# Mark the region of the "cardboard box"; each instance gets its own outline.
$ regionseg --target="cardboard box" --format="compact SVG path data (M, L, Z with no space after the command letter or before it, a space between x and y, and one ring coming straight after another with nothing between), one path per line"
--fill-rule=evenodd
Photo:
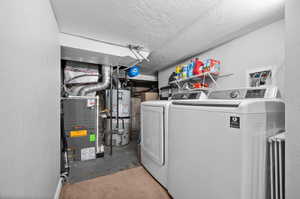
M159 98L159 97L158 93L154 92L145 92L147 93L142 93L141 98L142 103L143 101L158 100Z

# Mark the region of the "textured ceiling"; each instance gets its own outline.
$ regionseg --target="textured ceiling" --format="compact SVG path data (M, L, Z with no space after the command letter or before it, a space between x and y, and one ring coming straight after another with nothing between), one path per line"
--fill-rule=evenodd
M144 47L151 52L151 62L142 64L145 72L150 73L163 68L172 64L225 42L276 20L283 18L284 6L283 0L52 0L53 7L58 21L61 32L82 36L102 41L114 43L121 45L136 44Z

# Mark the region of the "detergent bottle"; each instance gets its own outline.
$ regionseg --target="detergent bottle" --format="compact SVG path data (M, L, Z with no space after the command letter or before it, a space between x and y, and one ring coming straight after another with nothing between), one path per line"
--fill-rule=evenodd
M188 64L188 71L187 75L188 77L192 77L193 75L193 71L195 64L194 60L190 60L192 61Z
M182 66L181 76L183 80L184 79L187 77L188 68L188 65L186 65Z
M180 80L181 76L180 78L181 74L181 67L179 64L177 67L176 65L175 72L176 76L174 77L178 80Z
M196 75L201 75L202 73L202 68L204 64L202 61L197 58L195 58L195 65L193 70L193 74Z

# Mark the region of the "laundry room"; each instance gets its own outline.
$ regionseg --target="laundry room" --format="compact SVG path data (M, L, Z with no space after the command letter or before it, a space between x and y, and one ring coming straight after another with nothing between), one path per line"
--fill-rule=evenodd
M298 186L300 182L300 139L298 121L300 113L300 92L297 86L300 70L297 64L300 51L300 2L296 0L180 0L173 1L145 0L102 1L84 0L3 0L0 4L1 15L0 82L2 93L1 121L2 129L0 140L0 198L7 199L163 199L296 199L300 198Z

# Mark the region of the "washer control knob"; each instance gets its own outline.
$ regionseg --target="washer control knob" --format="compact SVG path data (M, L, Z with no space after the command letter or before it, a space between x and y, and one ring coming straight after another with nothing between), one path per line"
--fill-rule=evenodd
M234 99L238 97L239 97L240 94L239 91L233 91L230 93L230 97Z

